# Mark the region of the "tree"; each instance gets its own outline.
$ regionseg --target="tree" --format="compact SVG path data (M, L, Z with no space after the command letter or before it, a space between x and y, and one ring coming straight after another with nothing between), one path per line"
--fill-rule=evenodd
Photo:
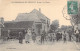
M74 27L74 26L79 24L80 22L80 7L79 5L78 12L77 14L68 14L67 11L67 5L65 5L62 11L63 16L65 19L70 21L72 26ZM79 4L80 6L80 1Z
M61 28L61 30L66 31L69 33L71 32L72 34L73 31L72 26L70 26L62 25Z
M62 25L61 27L61 31L62 30L66 31L67 30L67 26L66 25Z
M54 31L58 29L59 25L59 21L58 20L54 20L50 26L50 29Z
M52 33L54 31L50 29L48 32L48 33Z

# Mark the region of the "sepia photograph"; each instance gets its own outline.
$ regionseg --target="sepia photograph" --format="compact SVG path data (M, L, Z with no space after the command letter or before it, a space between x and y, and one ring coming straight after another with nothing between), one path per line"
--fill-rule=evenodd
M0 0L0 51L80 51L80 0Z

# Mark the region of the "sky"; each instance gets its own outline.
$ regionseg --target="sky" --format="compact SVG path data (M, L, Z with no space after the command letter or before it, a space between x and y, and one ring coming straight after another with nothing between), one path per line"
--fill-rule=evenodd
M51 20L51 22L57 19L58 20L59 20L60 27L62 25L71 25L70 20L66 20L63 16L62 11L65 6L66 4L67 6L67 0L0 0L0 17L3 17L5 21L8 21L15 20L15 19L19 13L28 13L32 11L34 9L40 10L38 9L41 8L41 13L42 13L46 16ZM16 2L23 2L21 3L14 3ZM34 2L32 3L27 3L28 2ZM42 3L37 3L37 2L41 2ZM25 1L26 3L24 3ZM44 2L46 3L43 3Z

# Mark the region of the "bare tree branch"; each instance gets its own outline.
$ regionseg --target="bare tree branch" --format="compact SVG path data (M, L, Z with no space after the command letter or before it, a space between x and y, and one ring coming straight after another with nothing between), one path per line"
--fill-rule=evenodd
M64 10L66 6L65 5L62 11L63 16L66 20L70 20L72 19L68 19L67 16L65 18L64 13L65 15Z

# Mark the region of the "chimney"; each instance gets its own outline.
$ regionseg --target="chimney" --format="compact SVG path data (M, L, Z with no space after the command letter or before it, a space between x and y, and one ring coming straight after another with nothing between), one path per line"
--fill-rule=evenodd
M39 12L41 12L41 8L39 8Z
M3 25L4 23L4 18L2 17L1 16L0 21Z

